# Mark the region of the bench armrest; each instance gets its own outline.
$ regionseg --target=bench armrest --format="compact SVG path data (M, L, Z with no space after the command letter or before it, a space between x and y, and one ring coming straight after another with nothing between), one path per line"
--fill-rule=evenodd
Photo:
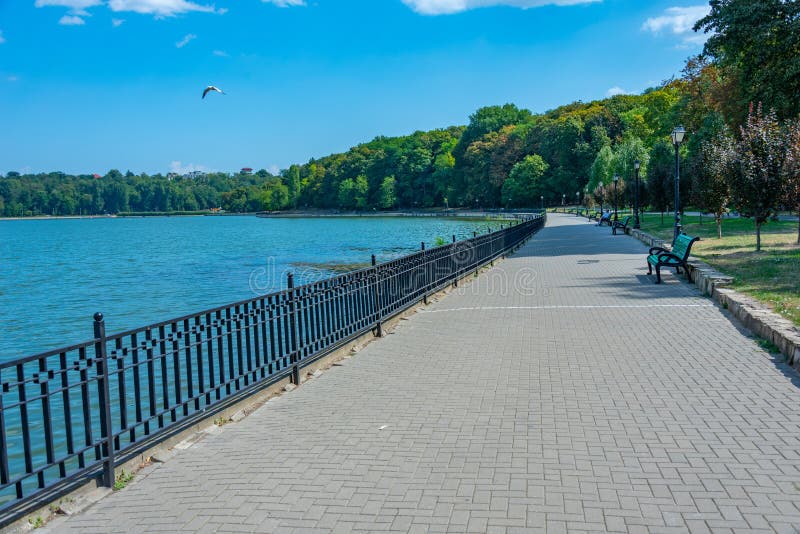
M649 255L651 255L663 253L668 253L669 251L661 247L651 247L649 251Z

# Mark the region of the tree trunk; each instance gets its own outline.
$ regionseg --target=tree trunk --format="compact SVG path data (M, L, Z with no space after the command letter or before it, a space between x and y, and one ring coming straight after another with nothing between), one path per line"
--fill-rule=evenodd
M722 239L722 221L721 217L718 213L716 216L717 231L718 235L718 239Z
M699 219L699 224L702 225L703 223L703 216L702 212L700 212Z
M759 252L761 251L761 224L762 224L757 218L756 220L756 236L757 240L756 245L756 251Z
M800 245L800 203L798 206L798 231L797 244Z
M664 223L664 213L665 212L661 211L661 223L662 227Z

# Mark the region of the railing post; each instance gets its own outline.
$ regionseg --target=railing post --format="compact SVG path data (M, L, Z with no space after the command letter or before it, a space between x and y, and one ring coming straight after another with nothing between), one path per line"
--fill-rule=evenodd
M381 310L378 271L376 267L376 257L373 253L371 256L371 264L373 268L374 276L374 311L376 319L376 337L383 337L381 317Z
M424 254L425 250L425 243L421 241L421 251L423 252L422 256L423 278L423 286L425 287L423 295L423 302L426 306L428 303L427 289L428 275L427 277L428 271L428 265Z
M294 287L294 277L293 273L288 273L287 278L287 284L289 300L288 305L289 309L290 327L290 344L291 356L290 361L292 366L291 379L292 383L296 385L300 385L300 361L297 345L296 318L296 297Z
M107 354L105 325L103 314L98 312L94 314L95 356L97 367L97 373L101 382L99 390L101 434L105 444L100 448L104 450L103 472L102 479L103 485L110 488L114 487L115 479L113 427L110 393L110 367Z

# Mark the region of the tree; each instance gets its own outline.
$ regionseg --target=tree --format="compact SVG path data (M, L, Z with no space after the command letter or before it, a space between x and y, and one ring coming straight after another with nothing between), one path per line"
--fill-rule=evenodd
M359 175L355 181L355 204L357 209L361 210L366 209L367 205L367 201L368 191L369 187L367 177L363 175Z
M786 130L786 156L783 170L784 186L786 204L789 206L795 205L798 213L798 230L797 243L800 244L800 119L795 119L788 124Z
M761 251L761 228L777 210L777 205L781 198L785 155L784 138L774 111L764 112L760 103L755 109L751 106L745 125L740 127L739 137L736 141L733 156L731 179L731 190L734 204L741 213L754 219L756 228L756 250Z
M693 178L693 197L698 206L714 214L717 227L718 238L722 238L722 218L727 209L731 194L728 178L734 156L733 140L725 132L713 140L703 142L699 153L695 156L690 164Z
M297 203L300 196L302 185L300 173L302 171L298 165L291 165L289 169L282 173L282 177L285 185L286 185L288 193L288 205L293 208L297 207Z
M391 209L396 205L397 199L395 193L395 178L392 176L388 176L383 179L380 187L378 204L381 209Z
M800 110L800 59L800 27L800 3L796 0L710 0L710 13L695 24L694 29L711 34L704 48L704 54L716 59L724 67L734 67L741 78L744 102L765 102L775 109L778 117L787 118L796 116Z
M662 139L657 142L651 150L650 161L646 174L648 196L651 206L661 213L663 222L663 215L670 207L674 198L674 148L669 141Z
M589 187L593 189L600 185L607 185L612 181L615 165L615 155L613 149L609 146L604 146L599 151L591 167L591 175Z
M340 207L347 209L364 209L366 206L366 202L368 190L368 184L366 176L360 175L354 179L349 178L342 181L339 187L338 199Z
M548 164L538 155L529 155L513 166L508 178L502 186L502 205L513 207L531 207L537 205L537 199L540 195L540 180L548 168Z
M338 203L341 208L350 209L355 208L355 182L352 178L347 178L340 183L338 193Z
M604 187L605 203L610 205L616 209L622 208L626 202L624 202L626 187L625 179L619 178L615 186L613 183Z
M616 174L622 179L618 186L622 186L625 181L630 181L631 185L635 183L635 162L639 160L640 166L640 176L646 175L650 157L649 151L645 146L643 141L639 137L627 136L617 147L614 159L614 169ZM625 200L627 204L633 204L633 186L620 192L620 198Z
M605 200L605 187L603 183L599 183L592 191L593 200L600 206L600 210L603 211L603 208Z

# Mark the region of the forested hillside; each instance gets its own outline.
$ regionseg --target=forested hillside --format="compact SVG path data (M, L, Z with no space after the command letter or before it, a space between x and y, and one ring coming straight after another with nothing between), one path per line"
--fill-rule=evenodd
M231 212L301 208L337 208L353 210L411 209L437 207L539 207L543 199L545 205L608 201L613 175L619 175L622 195L630 196L635 160L641 161L645 204L661 210L671 207L675 153L668 134L681 123L689 133L680 153L686 178L682 183L684 199L702 207L714 201L708 195L716 177L711 146L722 144L745 123L750 105L761 102L766 110L775 109L774 120L787 122L800 112L800 30L798 1L714 0L711 14L699 22L696 29L714 32L701 56L690 58L681 77L667 81L639 95L622 95L590 103L577 102L537 115L511 104L481 108L470 117L468 124L400 137L380 137L344 152L292 166L275 176L263 170L250 174L213 173L194 178L126 173L113 170L100 177L90 175L72 176L59 173L21 175L12 171L0 180L0 214L6 216L45 214L93 214L135 211L185 211L220 207Z

